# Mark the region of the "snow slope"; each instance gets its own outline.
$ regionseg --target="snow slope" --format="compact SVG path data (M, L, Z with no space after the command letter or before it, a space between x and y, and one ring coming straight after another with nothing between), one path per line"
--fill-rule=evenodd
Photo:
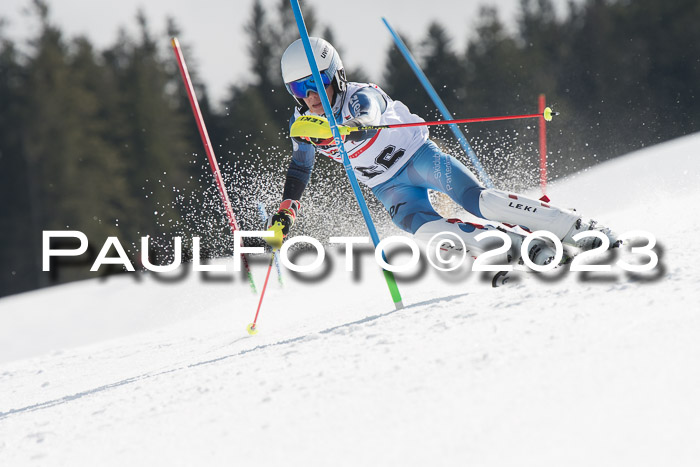
M429 269L420 279L399 282L407 309L394 311L382 278L369 255L362 257L359 281L344 271L341 255L332 253L333 267L323 279L310 281L287 276L285 289L272 282L259 319L261 332L252 338L244 332L258 301L240 277L211 283L193 274L169 284L147 275L88 281L0 299L0 465L422 465L617 466L698 465L700 423L700 339L698 237L700 218L693 210L700 202L700 133L616 159L550 187L552 202L573 207L622 232L643 229L656 234L661 262L652 273L634 277L616 269L614 274L564 274L545 280L530 274L504 288L493 289L476 274L446 278ZM266 259L259 258L252 263L258 283L262 283Z

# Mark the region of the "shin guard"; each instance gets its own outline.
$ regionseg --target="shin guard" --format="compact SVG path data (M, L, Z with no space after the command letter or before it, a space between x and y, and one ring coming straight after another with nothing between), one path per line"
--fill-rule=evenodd
M479 208L484 218L506 224L519 225L532 231L543 230L549 231L561 239L565 237L580 216L572 211L555 207L544 202L519 195L509 194L505 192L493 189L486 189L481 192L479 202Z

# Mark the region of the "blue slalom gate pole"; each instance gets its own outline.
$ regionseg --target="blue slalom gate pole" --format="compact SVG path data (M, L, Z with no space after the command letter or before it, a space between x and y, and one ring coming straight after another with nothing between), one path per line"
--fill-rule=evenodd
M395 43L406 60L442 115L445 120L451 120L453 117L421 69L403 41L384 17L382 20L393 37ZM479 161L477 156L469 144L462 132L456 124L449 124L451 130L472 162L484 184L489 188L494 187L493 183Z
M354 172L349 158L344 146L332 108L324 86L318 86L318 93L331 128L336 146L341 154L344 168L367 226L372 240L375 247L379 244L380 240ZM290 0L295 18L315 83L322 83L322 79L312 50L308 33L303 17L298 0ZM392 271L383 270L384 275L396 309L403 308L402 299Z

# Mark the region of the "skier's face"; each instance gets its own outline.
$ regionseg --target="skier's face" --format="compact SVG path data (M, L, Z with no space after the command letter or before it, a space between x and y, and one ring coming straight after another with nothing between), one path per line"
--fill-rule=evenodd
M307 97L302 99L313 114L319 115L323 115L324 111L322 103L318 93L310 91ZM328 98L330 102L333 102L334 94L334 90L332 84L330 84L325 87Z

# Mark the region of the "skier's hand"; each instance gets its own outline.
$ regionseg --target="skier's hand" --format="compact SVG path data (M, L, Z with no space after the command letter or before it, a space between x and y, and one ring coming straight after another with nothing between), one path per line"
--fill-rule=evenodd
M268 221L267 230L271 230L273 226L279 223L283 224L281 232L286 238L292 225L294 224L295 220L289 213L280 211L273 215Z
M355 128L363 126L365 126L364 122L363 122L361 117L356 117L345 121L343 126L350 128ZM348 129L347 131L349 132L353 131Z
M350 132L346 139L349 142L356 142L371 138L379 131L377 130L349 130ZM345 121L344 124L347 128L356 128L360 127L367 126L367 123L363 121L363 117L355 117L355 118Z
M289 199L283 201L280 206L279 211L269 218L267 224L267 230L275 232L275 237L264 237L265 241L273 248L276 249L280 247L282 243L289 233L291 228L295 222L296 216L301 208L299 201Z

